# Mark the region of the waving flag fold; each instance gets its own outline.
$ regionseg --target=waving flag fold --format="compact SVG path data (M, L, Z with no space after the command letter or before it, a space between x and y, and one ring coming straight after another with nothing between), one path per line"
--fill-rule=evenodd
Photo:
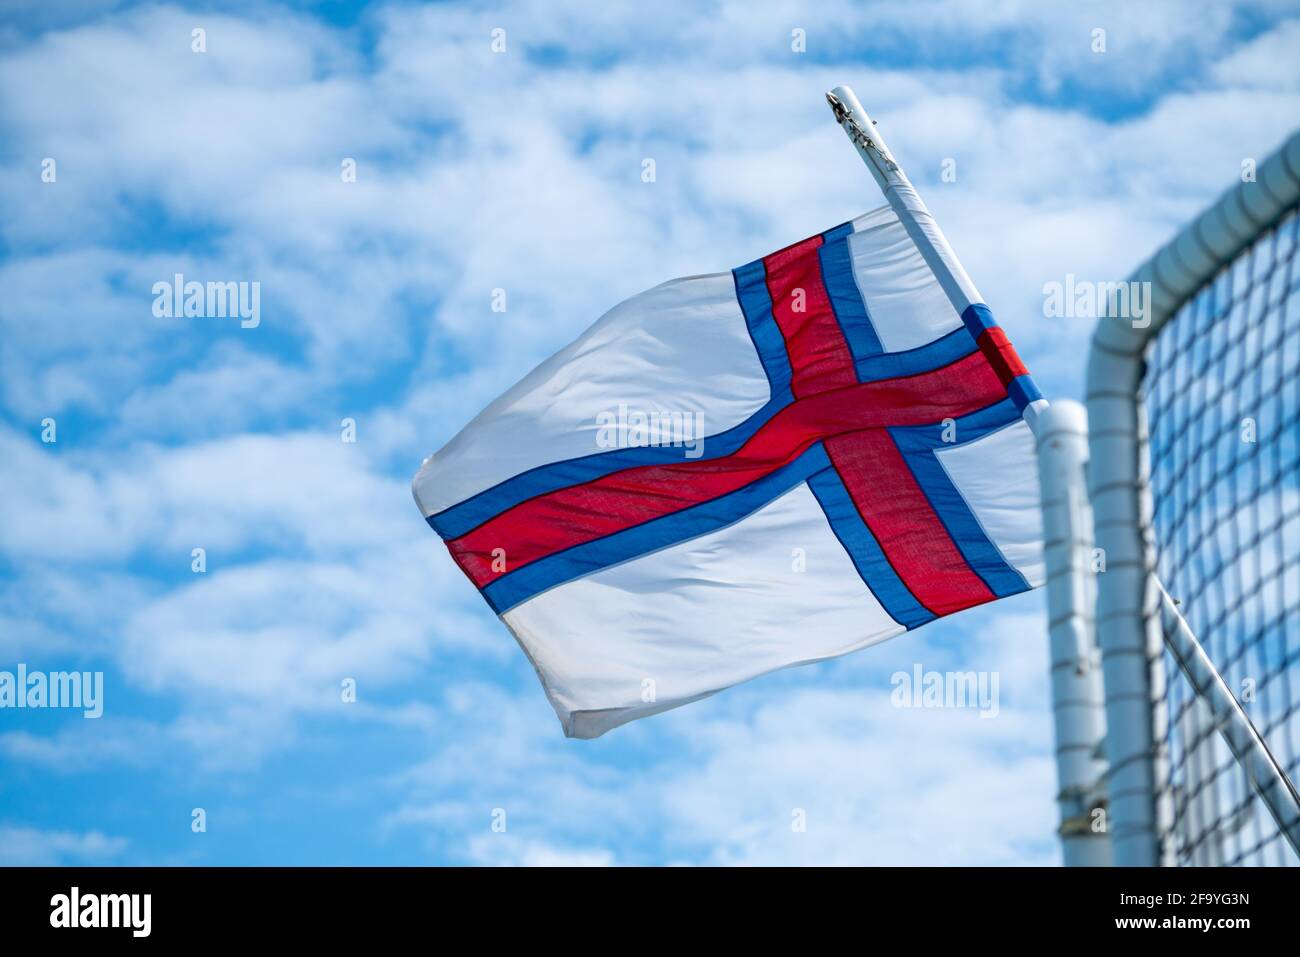
M1042 397L979 294L946 289L894 209L887 206L727 273L673 280L624 302L493 403L422 467L412 484L418 505L457 563L528 653L568 736L595 737L626 721L680 705L775 669L845 654L952 613L1038 586L1044 579L1034 440L1026 419Z

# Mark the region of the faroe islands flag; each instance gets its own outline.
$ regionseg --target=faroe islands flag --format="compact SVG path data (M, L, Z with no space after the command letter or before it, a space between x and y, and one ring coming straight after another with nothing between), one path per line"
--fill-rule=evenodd
M925 211L885 207L727 273L672 280L614 307L585 333L502 395L424 464L412 483L416 502L459 566L528 654L568 736L590 738L633 719L684 704L772 670L849 653L957 611L1037 587L1044 579L1035 443L1029 424L1044 402L1024 367ZM915 243L918 228L930 234L931 245Z

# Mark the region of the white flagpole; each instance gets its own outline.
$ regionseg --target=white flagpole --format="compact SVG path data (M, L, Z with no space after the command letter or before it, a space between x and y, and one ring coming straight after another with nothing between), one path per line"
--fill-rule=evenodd
M1300 796L1249 717L1208 655L1163 585L1156 579L1155 584L1159 592L1166 644L1196 692L1209 708L1215 724L1254 790L1274 818L1281 832L1300 857Z
M873 175L886 198L938 279L954 308L960 314L971 304L983 301L976 287L953 253L937 224L904 172L890 152L882 137L850 88L841 86L828 93L827 97L835 116Z
M983 303L981 295L952 250L934 218L893 156L878 131L850 88L841 86L825 94L837 121L844 130L878 183L884 195L937 279L959 316L972 304ZM1048 403L1038 399L1025 409L1024 418L1035 433L1038 416Z

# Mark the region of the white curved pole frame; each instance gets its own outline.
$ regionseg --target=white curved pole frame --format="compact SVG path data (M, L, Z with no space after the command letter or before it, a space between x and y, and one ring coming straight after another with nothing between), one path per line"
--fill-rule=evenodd
M1156 806L1164 771L1164 756L1155 752L1162 738L1151 703L1162 688L1163 670L1158 668L1161 643L1161 593L1154 575L1154 539L1150 525L1145 415L1138 397L1145 348L1169 318L1257 236L1300 200L1300 136L1297 132L1279 151L1257 167L1256 182L1237 184L1136 271L1130 281L1151 282L1148 314L1142 323L1109 317L1098 322L1090 350L1086 386L1090 439L1089 491L1094 511L1096 541L1107 557L1106 572L1098 576L1097 623L1105 686L1111 832L1116 865L1147 866L1163 863L1158 835L1168 820L1169 808ZM1281 822L1294 812L1284 806L1288 790L1274 783L1257 791ZM1172 627L1166 640L1182 642L1180 660L1200 660L1205 656L1189 629ZM1239 708L1225 711L1212 700L1207 702L1216 718L1239 726L1245 715ZM1233 737L1250 748L1263 747L1257 733L1238 726ZM1251 766L1267 769L1277 763L1256 755ZM1289 837L1295 828L1282 827Z

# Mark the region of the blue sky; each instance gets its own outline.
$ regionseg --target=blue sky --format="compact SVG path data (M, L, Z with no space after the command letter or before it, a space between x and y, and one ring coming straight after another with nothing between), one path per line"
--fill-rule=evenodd
M1300 3L1199 3L409 4L47 5L10 2L0 41L0 669L103 670L106 713L0 710L0 863L246 864L427 863L1053 863L1057 858L1044 609L1039 592L966 613L849 658L778 674L588 742L565 740L527 662L421 520L407 486L417 466L491 399L618 301L673 276L725 270L881 204L869 175L832 121L821 94L838 83L854 86L1048 396L1079 396L1089 322L1043 318L1042 285L1067 276L1117 281L1238 176L1243 158L1263 159L1300 120ZM1000 715L891 708L889 675L913 666L999 672ZM154 317L151 286L179 271L191 278L261 282L261 324ZM207 573L191 573L192 548L207 549ZM508 312L491 312L492 289L507 289ZM340 442L341 419L356 419L357 442ZM358 701L340 701L342 679L356 679ZM44 418L57 420L58 442L40 441ZM192 29L206 30L207 52L191 52ZM640 181L645 157L656 159L657 182ZM192 809L206 810L207 832L191 831ZM491 52L492 29L505 29L506 52ZM357 160L357 182L340 178L344 158ZM792 30L806 31L806 53L791 51ZM40 179L45 157L57 161L55 183ZM956 182L940 180L944 159L956 160ZM791 831L793 810L806 812L807 832Z

